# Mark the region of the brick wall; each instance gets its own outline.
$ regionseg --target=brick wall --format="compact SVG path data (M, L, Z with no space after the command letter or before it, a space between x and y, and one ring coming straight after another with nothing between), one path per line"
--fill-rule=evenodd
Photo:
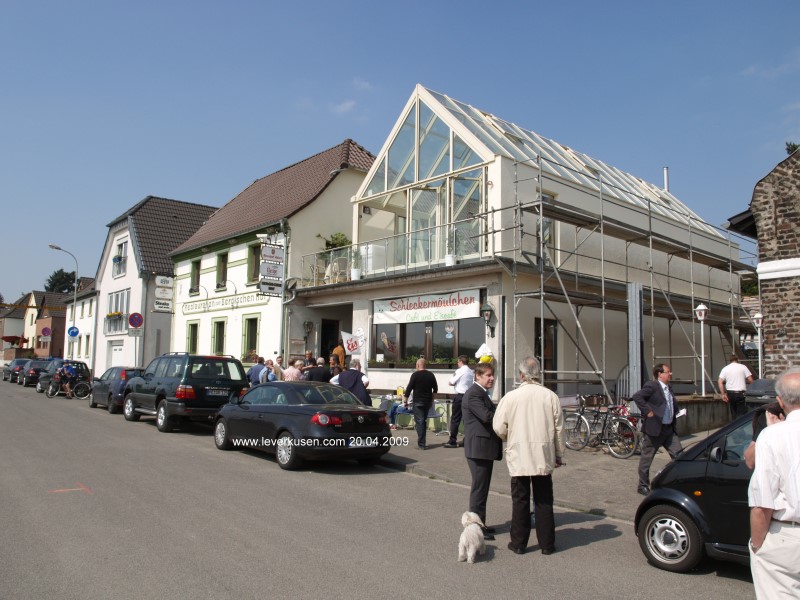
M800 151L797 151L779 164L755 186L750 206L757 227L760 262L800 258ZM774 279L761 279L761 291L763 322L765 377L774 377L789 367L800 366L800 277Z

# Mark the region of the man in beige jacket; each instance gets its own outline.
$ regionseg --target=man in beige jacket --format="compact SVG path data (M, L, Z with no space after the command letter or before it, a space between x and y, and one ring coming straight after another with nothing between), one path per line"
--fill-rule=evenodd
M557 395L539 383L541 372L539 361L533 357L527 357L519 363L519 387L503 396L498 405L493 420L493 428L500 438L506 441L505 456L511 479L512 513L509 548L516 554L524 554L530 535L530 494L533 489L537 540L544 556L555 552L555 529L553 509L553 494L552 471L563 464L562 458L564 451L562 409Z

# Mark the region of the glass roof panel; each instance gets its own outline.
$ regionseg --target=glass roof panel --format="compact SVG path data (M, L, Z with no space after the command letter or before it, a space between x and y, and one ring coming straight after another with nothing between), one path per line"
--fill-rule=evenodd
M419 170L419 179L421 180L449 172L450 168L450 128L439 119L424 103L420 102L420 128L419 137L420 141L419 156L420 165Z
M413 183L415 170L415 140L416 118L416 106L413 105L388 151L388 189L392 189Z
M385 165L385 157L380 163L364 194L365 198L385 191L386 189L385 176L386 172Z
M483 161L481 159L458 135L454 134L453 139L454 150L453 157L453 170L457 170L470 165L478 164Z

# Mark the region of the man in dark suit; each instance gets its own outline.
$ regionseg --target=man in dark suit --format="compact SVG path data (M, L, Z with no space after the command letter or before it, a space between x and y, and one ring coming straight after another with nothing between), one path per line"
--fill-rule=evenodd
M412 374L404 392L404 405L408 406L409 398L413 393L413 410L418 440L418 449L426 450L427 416L433 404L434 396L438 391L438 385L435 375L426 369L426 361L423 357L416 361L416 371Z
M308 368L306 372L308 381L327 382L331 380L332 376L331 372L325 365L325 359L321 357L316 360L316 366Z
M653 372L655 379L646 383L632 398L639 408L644 419L643 434L641 445L641 456L639 466L639 474L638 493L645 495L649 494L650 490L649 470L656 451L661 447L665 448L672 458L682 450L679 438L675 432L675 416L677 412L677 404L671 387L669 383L672 375L669 365L660 363L655 366Z
M478 363L474 373L475 381L463 396L462 403L462 415L464 426L464 443L465 453L472 479L469 506L470 511L478 514L484 524L486 523L486 507L494 461L502 460L502 442L493 429L493 421L495 407L486 391L493 386L494 378L493 367L487 363ZM485 527L483 536L487 539L493 539L494 528Z

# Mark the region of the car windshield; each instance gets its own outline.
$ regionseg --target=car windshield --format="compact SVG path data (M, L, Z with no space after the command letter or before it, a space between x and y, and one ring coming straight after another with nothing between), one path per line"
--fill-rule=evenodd
M313 404L317 405L326 404L342 404L361 405L361 402L349 391L339 386L333 385L300 385L292 385L295 392L299 393L301 404Z
M134 377L138 377L142 376L143 372L143 369L125 369L125 375L126 379L131 379Z
M30 366L30 368L44 368L48 366L49 362L50 361L34 361Z
M216 359L209 357L210 358L194 359L190 365L190 373L192 378L201 379L228 379L234 381L244 381L244 372L236 362L222 359Z

